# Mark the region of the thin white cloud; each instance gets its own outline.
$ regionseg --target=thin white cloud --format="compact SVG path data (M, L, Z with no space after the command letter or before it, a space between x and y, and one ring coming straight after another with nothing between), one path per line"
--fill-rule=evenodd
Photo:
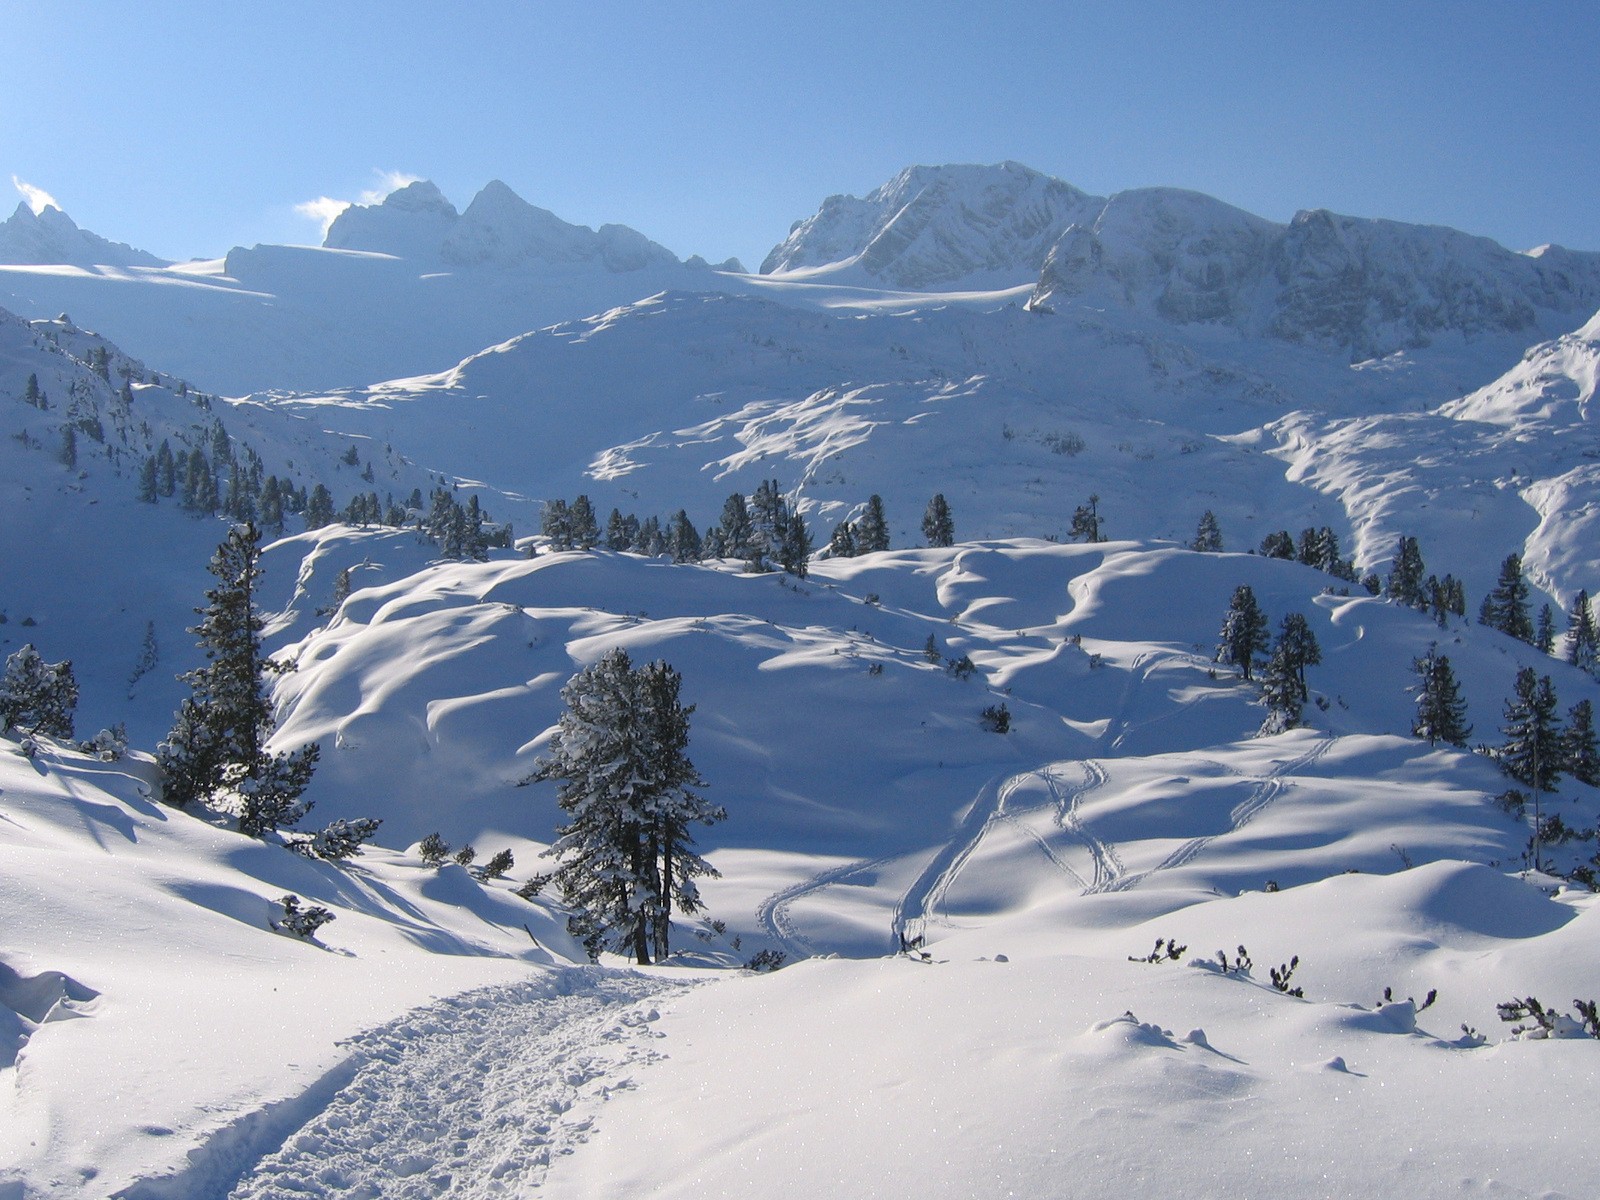
M295 211L302 216L318 222L324 237L335 219L350 205L350 201L340 200L325 196L321 196L295 205Z
M294 205L295 210L299 215L319 223L324 237L334 220L353 203L368 206L381 204L389 194L421 179L418 175L402 172L373 169L378 182L375 187L364 190L355 202L323 196ZM26 186L18 181L19 190Z
M35 215L41 214L46 207L61 207L49 193L38 187L20 179L16 174L10 177L15 188L28 204Z
M380 204L389 194L412 183L419 182L422 177L410 173L375 169L374 172L378 179L377 187L362 192L359 203L366 205Z

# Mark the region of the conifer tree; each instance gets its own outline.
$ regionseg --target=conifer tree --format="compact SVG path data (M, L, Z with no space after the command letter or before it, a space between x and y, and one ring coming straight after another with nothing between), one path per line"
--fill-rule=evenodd
M1592 702L1585 698L1568 710L1568 720L1564 738L1564 769L1577 780L1589 786L1600 786L1600 749L1597 745Z
M706 530L702 539L701 556L703 560L714 560L723 558L727 556L725 537L720 525L714 522Z
M715 873L692 849L691 826L721 820L722 811L706 803L696 790L705 785L687 756L689 713L679 700L681 676L664 662L635 670L626 652L619 647L571 678L561 694L565 705L548 758L540 762L535 778L558 782L558 803L568 817L549 853L560 861L550 880L579 912L570 925L592 955L609 948L631 953L641 965L669 952L668 922L673 904L689 913L700 907L694 879Z
M478 497L475 493L470 498L462 514L461 552L463 558L479 562L487 561L488 540L484 526L485 519ZM376 521L376 497L372 496L373 517Z
M1400 536L1391 569L1385 583L1385 595L1396 602L1410 607L1422 609L1428 607L1428 599L1424 587L1424 564L1417 541L1414 537Z
M157 490L161 497L172 497L176 494L177 480L176 461L168 441L164 439L156 451L155 458Z
M1306 618L1301 613L1289 613L1282 620L1275 654L1281 651L1284 661L1285 669L1289 671L1297 687L1299 699L1303 702L1310 697L1305 681L1305 668L1321 664L1320 646Z
M267 679L288 667L264 658L260 640L263 622L257 610L256 595L260 574L260 532L249 523L232 529L207 568L219 582L206 592L207 606L196 610L202 621L193 629L206 656L205 664L182 677L193 691L182 703L171 732L158 751L166 800L178 807L225 796L237 805L240 830L254 836L295 824L310 807L301 799L320 752L315 742L290 753L270 753L264 748L275 724L267 694Z
M1296 548L1294 540L1286 529L1267 534L1261 543L1260 552L1265 557L1281 559L1294 559L1296 555Z
M1554 644L1554 614L1550 606L1547 602L1541 606L1535 628L1534 645L1543 653L1548 654L1552 653Z
M829 550L832 557L839 558L850 558L856 556L857 548L853 525L849 520L841 520L833 529L829 542Z
M153 454L145 458L141 466L137 494L140 501L145 503L154 504L158 501L157 468L156 460Z
M1190 549L1201 552L1220 552L1223 547L1220 527L1212 510L1206 509L1198 521L1195 535L1190 544Z
M854 524L853 531L858 554L890 550L890 538L882 498L874 494L868 497L863 513Z
M42 409L48 408L40 387L36 373L30 373L25 386L24 400L31 406Z
M736 492L728 497L724 504L719 523L722 536L724 557L746 558L749 554L752 535L752 524L744 495Z
M618 508L614 507L611 511L606 527L603 544L608 551L619 552L628 550L632 543L633 531L628 529L625 518Z
M1250 586L1240 585L1233 594L1220 633L1221 640L1214 660L1236 666L1245 680L1250 680L1258 658L1269 646L1267 617L1261 612Z
M808 560L814 546L802 515L797 511L788 514L783 523L782 539L777 552L778 561L784 571L798 578L805 578L808 573Z
M600 541L600 532L596 515L591 502L586 494L579 494L572 503L569 510L570 535L573 547L582 551L592 550Z
M1102 533L1102 523L1098 510L1098 494L1091 494L1086 504L1078 506L1073 513L1068 535L1090 543L1096 543L1106 540Z
M1513 552L1503 561L1496 585L1485 598L1481 607L1479 619L1481 623L1524 642L1532 643L1536 634L1529 613L1529 587L1523 576L1521 557Z
M680 508L672 517L666 533L666 550L677 564L698 561L702 552L702 541L686 511Z
M1522 668L1516 678L1514 696L1505 705L1504 743L1495 756L1510 777L1533 790L1535 798L1533 857L1535 870L1541 867L1542 798L1558 781L1566 756L1563 733L1555 715L1558 701L1549 676L1538 677L1532 668Z
M1577 594L1568 613L1568 622L1566 632L1566 661L1593 675L1600 660L1600 636L1597 632L1595 617L1588 592L1584 590Z
M1302 721L1304 701L1303 686L1298 679L1293 661L1284 641L1280 639L1274 648L1262 673L1263 698L1268 708L1268 716L1261 729L1262 734L1274 734L1298 727Z
M922 520L922 532L929 547L948 547L953 545L954 537L953 518L946 500L941 492L931 498Z
M76 429L71 425L62 426L60 447L58 456L61 463L70 469L76 469L77 463Z
M44 661L33 644L28 643L8 657L3 675L0 679L0 734L19 728L29 735L42 735L62 739L72 739L78 688L70 660L49 664Z
M543 507L541 517L541 532L548 541L551 549L555 551L565 551L573 548L572 522L567 503L564 499L556 498L546 502Z
M1416 693L1416 714L1412 727L1413 736L1428 738L1431 747L1441 741L1457 747L1465 746L1472 728L1465 720L1467 709L1447 656L1438 655L1431 646L1427 655L1413 660L1412 668L1419 681L1411 690Z
M274 475L269 475L262 486L258 517L263 532L276 537L282 535L284 528L284 516L283 501L278 478Z
M334 521L334 508L331 495L325 485L318 481L312 489L304 507L304 516L305 526L308 531L325 527Z

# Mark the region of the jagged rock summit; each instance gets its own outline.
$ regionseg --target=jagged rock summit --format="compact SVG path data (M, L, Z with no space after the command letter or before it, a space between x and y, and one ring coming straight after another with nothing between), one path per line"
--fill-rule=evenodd
M323 245L328 248L382 253L413 260L434 260L460 268L493 268L562 267L590 263L617 274L654 266L678 266L679 260L670 251L628 227L609 223L596 230L566 222L547 210L529 204L504 183L496 179L483 187L463 212L458 212L431 181L417 181L397 190L376 205L350 205L330 226Z
M11 217L0 225L0 264L19 265L54 265L130 267L161 267L169 265L167 261L123 243L113 242L81 228L65 213L53 205L45 206L37 215L27 202L21 202Z
M1176 188L1136 189L1101 198L1011 161L992 166L909 167L865 198L831 196L766 257L763 274L859 275L882 286L934 292L1034 285L1028 306L1038 313L1067 308L1119 310L1183 325L1218 323L1244 335L1321 345L1360 361L1426 346L1441 336L1514 336L1526 342L1559 335L1600 307L1600 255L1549 247L1523 254L1457 230L1304 210L1285 225L1256 216L1208 196Z
M763 274L792 272L834 265L854 266L886 285L911 290L937 289L985 277L985 282L1023 282L1036 275L1055 240L1074 222L1091 219L1104 202L1070 185L1012 161L995 165L910 166L863 199L842 194L829 197L814 216L796 224L786 239L771 251L760 267Z

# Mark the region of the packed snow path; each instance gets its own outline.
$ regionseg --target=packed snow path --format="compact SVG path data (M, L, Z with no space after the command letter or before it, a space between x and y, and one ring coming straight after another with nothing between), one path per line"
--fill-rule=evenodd
M632 1087L632 1071L662 1056L655 1044L656 1001L692 985L595 968L566 970L517 984L484 988L429 1005L351 1041L353 1077L279 1147L252 1166L229 1195L240 1200L282 1200L287 1197L402 1200L449 1195L463 1200L519 1195L540 1186L552 1158L570 1153L590 1136L598 1106L614 1091Z

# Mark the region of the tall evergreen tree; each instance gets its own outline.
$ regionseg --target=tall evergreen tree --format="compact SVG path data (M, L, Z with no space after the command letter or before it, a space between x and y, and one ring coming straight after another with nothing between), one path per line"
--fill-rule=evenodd
M1594 612L1588 592L1582 589L1576 596L1569 611L1566 633L1566 661L1592 674L1600 662L1600 635L1597 630Z
M587 551L592 549L600 542L600 531L596 514L587 495L581 493L573 501L569 510L570 534L573 546L578 550Z
M1568 720L1564 738L1564 767L1567 773L1583 783L1592 786L1600 786L1600 748L1597 743L1592 702L1584 699L1568 710Z
M607 522L603 544L608 551L619 552L628 550L631 546L634 531L629 529L625 518L618 508L613 507Z
M1296 685L1299 698L1303 703L1309 696L1305 680L1305 668L1321 664L1320 646L1307 620L1302 614L1291 612L1283 618L1275 651L1283 656L1285 669L1289 671Z
M868 499L861 515L854 524L853 530L858 554L890 550L890 537L882 499L878 494L872 494Z
M263 532L276 537L282 535L284 528L284 515L283 500L278 479L275 475L269 475L263 483L259 507L259 520Z
M689 713L679 701L680 676L663 662L635 670L626 652L618 647L571 678L561 694L567 708L559 718L549 757L540 762L535 777L558 782L558 803L568 818L549 852L559 863L551 877L564 899L578 910L571 927L593 956L605 948L631 953L641 965L669 952L669 917L674 902L684 912L700 907L693 880L715 873L693 850L689 827L722 819L722 811L706 803L696 790L704 784L687 756Z
M1385 595L1396 602L1410 607L1422 609L1428 607L1428 599L1424 587L1425 568L1417 539L1406 536L1400 536L1391 569L1385 583Z
M1505 722L1501 730L1505 740L1496 757L1508 775L1534 791L1535 805L1533 855L1535 870L1541 867L1542 798L1558 782L1566 756L1563 732L1555 714L1558 703L1550 676L1538 677L1532 668L1523 668L1517 674L1513 697L1505 704Z
M829 542L829 550L832 557L839 558L849 558L857 555L857 545L852 522L842 519L833 529Z
M941 492L931 498L922 519L922 529L925 540L930 547L948 547L953 545L954 537L953 517L947 502Z
M139 500L144 503L155 504L158 499L157 466L154 454L146 457L141 465L137 494Z
M252 524L233 527L207 567L219 582L206 592L207 606L196 610L202 621L193 629L206 656L205 664L182 677L193 693L183 700L173 728L158 751L166 801L177 806L224 797L236 803L241 831L254 836L295 824L310 807L301 798L320 754L315 742L290 753L269 753L265 746L275 724L267 694L267 678L288 668L263 656L260 640L263 624L255 603L260 571L260 534Z
M1427 738L1431 746L1440 742L1464 748L1472 728L1465 720L1467 709L1447 656L1438 655L1431 646L1427 655L1413 660L1412 668L1419 682L1411 689L1416 693L1416 714L1412 727L1412 735Z
M778 561L783 570L799 578L805 578L808 573L808 560L813 548L813 543L802 515L796 511L788 514L783 526L782 540L777 552Z
M1532 643L1536 634L1529 612L1529 587L1523 575L1521 557L1513 552L1503 561L1496 585L1485 598L1480 609L1479 622L1525 642Z
M307 531L325 527L334 521L334 508L331 495L325 485L318 481L312 489L304 507L304 520Z
M541 532L548 541L551 549L555 551L565 551L573 548L573 537L571 517L567 502L559 497L548 501L543 506L541 517Z
M667 551L676 563L696 562L702 554L702 540L685 510L680 508L671 518L666 534L666 543Z
M1263 670L1262 683L1263 698L1268 708L1268 716L1261 729L1263 734L1274 734L1298 727L1302 722L1304 705L1304 686L1298 679L1294 663L1284 641L1280 639L1273 649Z
M177 480L176 461L168 441L164 439L156 451L155 458L157 481L157 490L162 497L172 497L176 494Z
M1534 645L1543 653L1548 654L1552 653L1554 645L1554 615L1550 605L1546 603L1541 606L1535 628Z
M1231 664L1239 669L1244 680L1250 680L1259 657L1269 646L1268 620L1261 611L1250 587L1241 584L1233 594L1219 635L1221 640L1215 655L1216 661Z
M752 525L745 497L736 491L728 497L724 504L719 522L723 543L723 557L746 558L750 550L752 535Z

